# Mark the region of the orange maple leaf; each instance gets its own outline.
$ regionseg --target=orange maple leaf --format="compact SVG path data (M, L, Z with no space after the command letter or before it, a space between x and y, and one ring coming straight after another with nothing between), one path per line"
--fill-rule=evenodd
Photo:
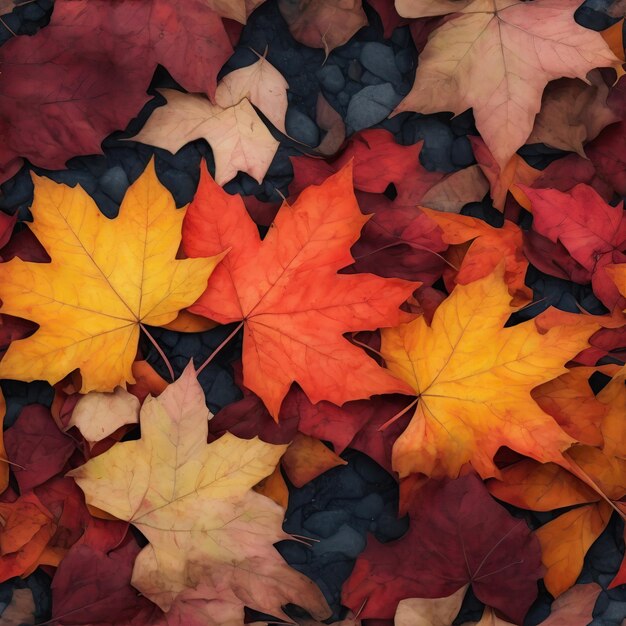
M411 393L411 388L382 368L362 350L344 339L344 333L392 326L404 320L405 314L398 308L420 284L403 280L383 278L369 274L337 274L339 270L354 262L350 250L368 218L360 212L352 188L352 166L348 165L320 185L307 188L292 206L284 202L266 237L262 240L240 197L227 195L213 180L204 166L196 196L190 206L183 225L183 248L188 257L204 257L209 250L229 251L209 282L206 290L190 310L223 324L240 321L244 328L243 351L244 385L261 397L276 420L283 399L295 380L313 403L326 399L336 404L384 393Z
M418 398L416 412L408 427L393 446L393 467L403 477L418 472L435 477L456 477L464 464L469 461L483 478L499 475L492 458L501 446L505 446L541 462L565 463L560 451L567 449L574 441L531 397L531 389L566 372L564 364L587 345L587 339L599 325L588 317L560 314L560 323L541 334L536 321L528 321L509 328L504 327L509 317L516 309L510 305L510 296L504 278L504 264L500 264L492 274L467 285L457 285L452 293L437 309L430 327L422 317L396 328L382 330L381 352L390 370L411 385Z
M530 459L524 459L502 470L500 480L490 480L487 485L491 493L499 499L519 507L536 511L550 511L567 507L575 507L545 524L535 531L542 545L542 559L546 569L544 581L549 592L556 597L574 585L582 569L586 552L607 526L613 509L619 507L619 500L626 495L626 465L623 442L626 431L623 419L623 409L626 401L625 372L621 370L595 398L586 380L595 369L583 367L574 369L558 379L538 388L535 396L545 410L550 412L570 435L587 435L586 439L598 445L577 445L566 453L570 471L552 463L540 464ZM562 422L566 411L568 423Z

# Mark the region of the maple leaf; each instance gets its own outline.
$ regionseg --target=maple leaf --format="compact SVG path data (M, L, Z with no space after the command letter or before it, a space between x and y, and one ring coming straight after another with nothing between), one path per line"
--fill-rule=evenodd
M541 334L533 320L507 328L503 327L513 311L501 264L488 276L467 285L458 285L436 311L430 327L422 317L396 328L382 330L381 352L391 372L411 385L418 398L416 412L407 429L393 445L393 467L403 477L417 471L433 477L457 476L462 466L469 461L482 477L490 477L499 474L492 457L502 445L542 462L562 462L561 451L569 447L573 441L557 424L552 417L543 412L529 394L533 388L564 373L564 364L587 345L587 338L599 327L596 322L583 316L571 316L570 325L558 325Z
M595 583L577 585L566 594L553 601L549 616L538 625L540 626L587 626L593 620L593 611L596 601L602 590L600 586ZM492 608L486 607L480 622L466 622L461 626L515 626L509 622L497 616Z
M134 424L138 422L138 418L140 403L136 397L121 387L117 387L112 393L91 392L80 397L66 426L66 430L73 426L77 427L90 446L107 437L123 426L129 424Z
M515 153L504 167L500 166L485 143L481 138L469 136L469 140L479 167L489 183L491 199L495 208L502 212L506 209L509 191L514 194L517 182L530 185L541 176L541 172L529 166L523 158Z
M207 445L209 411L205 405L204 395L190 363L181 377L157 398L149 397L143 404L140 415L142 439L121 443L69 473L84 492L88 503L136 526L150 542L137 557L133 571L132 584L165 611L176 610L189 594L208 605L219 598L222 603L207 623L226 624L243 622L244 605L281 618L286 617L280 607L290 602L300 604L316 617L325 619L330 613L321 593L307 578L287 566L272 545L291 537L282 531L283 509L270 500L250 490L273 471L287 446L264 443L257 439L243 440L228 434Z
M469 247L463 257L462 265L454 274L453 281L458 284L467 284L490 274L503 259L505 271L504 278L513 299L512 304L516 306L523 304L532 299L532 291L524 284L528 263L522 252L523 241L521 228L506 219L501 228L494 228L482 220L468 216L451 214L435 211L422 207L422 211L439 226L442 232L442 238L446 243L456 245L468 243Z
M400 601L397 608L394 619L394 626L450 626L453 622L458 613L469 585L465 585L449 596L438 598L409 598Z
M489 480L488 487L491 493L502 500L523 508L539 511L548 511L573 506L577 507L555 518L535 531L542 545L542 559L546 568L545 585L553 596L559 596L574 584L582 569L585 554L607 525L612 511L611 501L618 502L626 493L626 461L623 457L626 432L623 423L623 410L626 403L623 369L599 392L596 402L606 410L600 412L591 404L591 412L595 411L600 432L600 443L598 447L583 445L574 447L566 453L569 461L568 470L551 463L539 464L529 459L523 460L503 469L499 480ZM584 375L589 376L590 368L575 368L572 372L580 371L581 375L562 377L569 387L569 393L562 387L548 384L548 391L558 392L557 399L567 399L577 395L583 398L589 387ZM576 409L567 417L578 427L584 426L585 404L589 411L590 405L589 401ZM572 435L571 426L563 426Z
M596 168L600 177L609 183L618 194L626 196L626 120L605 129L598 137L587 145L586 154Z
M261 5L266 0L204 0L209 7L218 13L221 17L232 19L244 24L246 23L247 19L254 9Z
M2 431L0 431L0 494L6 490L9 484L9 466L4 440L4 435ZM1 389L0 390L0 423L3 423L6 416L6 402Z
M253 64L234 71L225 76L217 87L214 104L204 97L196 94L185 94L172 89L158 90L168 100L166 105L155 110L142 129L132 140L163 148L174 154L187 143L203 137L211 145L215 159L216 181L221 185L234 178L239 170L246 172L260 183L266 174L279 145L252 106L256 106L280 131L285 132L284 123L287 106L287 83L277 70L263 57Z
M72 188L35 176L32 229L51 257L51 263L30 263L17 258L3 264L0 276L0 295L3 313L30 319L41 326L32 336L12 343L0 363L0 377L30 381L40 379L54 384L76 368L81 368L83 393L93 390L109 391L128 382L135 382L130 368L135 357L141 324L162 325L174 319L179 310L192 303L205 288L207 279L220 258L175 260L180 241L180 230L185 210L176 210L173 198L158 180L152 162L126 193L117 218L108 220L81 187Z
M607 126L621 119L607 104L609 89L598 70L593 70L587 77L588 83L581 80L562 79L549 83L543 94L541 109L535 119L534 127L526 143L541 143L567 151L573 151L585 157L583 143L593 139Z
M449 1L396 0L396 7L400 15L407 17L423 17L455 13L431 35L420 57L413 88L394 112L413 111L424 113L447 111L459 114L472 107L477 128L499 165L504 168L517 149L525 143L531 133L535 117L540 110L542 93L548 81L564 77L585 79L588 72L597 67L619 67L620 62L599 33L586 29L576 23L573 15L578 6L578 0L537 0L529 4L518 0L469 0L461 3Z
M33 572L39 564L49 562L46 548L56 529L56 525L52 516L36 495L32 493L27 493L11 503L0 502L0 581L5 581L15 576L26 576Z
M564 374L555 379L533 389L531 395L543 410L552 416L567 433L579 442L593 446L603 446L603 439L601 424L609 410L608 406L596 397L589 383L589 379L592 374L600 370L590 367L573 367Z
M21 167L23 157L47 169L62 169L67 159L74 156L101 153L101 140L114 130L123 129L149 98L146 92L158 63L165 66L177 82L191 92L214 94L217 74L233 51L220 16L203 0L190 0L184 4L160 0L60 0L55 3L50 24L33 36L18 36L9 41L0 48L0 133L4 139L0 146L0 182L9 178Z
M384 544L370 540L342 590L342 602L356 612L366 598L361 618L392 618L399 601L408 598L439 598L448 596L470 583L477 598L521 623L525 614L537 595L536 581L541 575L539 542L531 533L524 520L515 519L490 497L482 482L473 473L460 478L428 481L413 501L409 513L411 521L408 532L400 539Z
M416 205L427 206L445 211L458 212L466 203L482 200L487 191L487 183L478 166L473 166L448 175L426 170L418 161L423 142L407 146L398 145L391 133L382 129L370 129L358 133L351 138L342 152L327 162L309 157L293 157L294 179L289 188L292 195L298 194L309 185L321 183L328 177L352 161L357 199L363 211L372 214L353 250L355 258L354 270L385 276L419 280L431 285L442 273L444 262L438 253L444 251L446 247L437 231ZM393 202L382 195L390 184L394 185L398 194Z
M626 256L622 251L626 246L626 222L622 202L614 207L605 202L593 188L580 183L566 193L553 189L534 189L519 185L531 204L533 215L533 231L554 243L562 244L574 260L589 273L595 295L610 309L626 306L626 302L606 269L612 264L626 261ZM530 261L534 263L541 254L535 254L532 246L537 240L530 231L529 242L531 246L527 250ZM542 270L546 262L540 262Z
M130 585L133 563L141 550L132 539L128 539L118 548L106 553L84 544L76 544L69 551L58 567L51 584L53 617L55 623L61 626L69 626L73 624L112 624L113 620L116 625L131 623L138 624L154 624L155 613L160 613L159 609ZM149 615L152 619L141 620L141 613Z
M367 24L367 18L362 6L362 0L278 0L278 5L282 15L289 26L290 32L297 41L311 47L324 49L326 56L335 48L347 42L359 29Z
M399 279L385 279L371 275L341 275L336 272L354 261L349 251L367 218L360 213L352 189L349 165L319 186L306 189L293 205L283 204L267 235L262 241L239 196L229 196L212 179L204 166L196 195L190 206L183 225L183 250L188 257L195 257L230 250L208 283L207 288L190 310L221 323L241 322L244 327L243 350L244 385L263 399L272 417L277 418L282 401L295 380L313 402L325 399L337 404L382 393L406 392L411 388L392 376L361 350L342 337L349 331L371 330L399 322L405 315L398 308L418 285Z
M74 440L61 432L51 417L49 409L39 404L32 404L24 407L15 423L5 432L5 443L8 456L10 461L15 464L13 471L21 492L25 493L61 472L76 448Z

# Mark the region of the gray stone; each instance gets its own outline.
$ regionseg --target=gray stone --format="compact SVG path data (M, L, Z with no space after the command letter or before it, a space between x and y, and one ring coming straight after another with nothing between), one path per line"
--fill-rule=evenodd
M364 536L359 533L347 524L343 524L338 531L332 537L314 544L312 548L313 552L319 555L326 553L333 552L341 553L350 558L356 558L364 549L366 545L366 540Z
M129 181L125 171L121 166L116 166L106 171L100 178L99 184L102 191L113 200L120 204L129 185Z
M348 106L346 121L351 128L356 131L369 127L385 119L399 102L400 98L396 93L390 83L385 83L381 85L369 86L362 89L352 97Z
M363 66L373 74L395 85L402 82L402 77L397 67L393 51L390 47L384 45L378 42L368 42L363 46L360 56L360 61Z
M365 85L377 85L381 84L385 81L379 77L368 71L365 71L361 77L361 83Z
M461 167L466 167L474 162L474 157L472 148L467 136L460 136L453 141L451 149L451 159L454 165Z
M323 88L330 93L339 93L343 88L345 84L345 80L340 68L335 65L325 65L317 74Z
M375 536L379 539L386 541L400 537L405 533L408 528L408 517L398 518L393 512L385 511L380 516L378 520L378 528Z
M348 70L347 74L350 79L356 81L360 81L363 72L363 68L357 59L351 59L348 65Z
M196 189L196 184L191 176L184 171L173 169L167 169L159 172L159 176L162 182L171 192L178 206L189 203L193 197Z
M384 508L384 502L381 496L376 493L371 493L358 503L354 510L354 515L362 519L374 520L380 516Z
M285 127L288 135L294 139L301 142L306 145L313 147L319 145L319 130L315 123L305 114L292 107L287 110Z
M346 510L329 510L316 512L312 514L304 521L303 526L306 530L320 537L328 538L337 533L342 524L347 523L350 517Z
M185 356L188 358L197 354L202 348L202 343L201 338L198 334L192 333L181 333L175 346L175 354L181 356Z
M412 52L408 49L402 49L396 54L395 59L396 66L401 73L406 73L413 69L414 65L414 61Z
M602 613L602 618L607 621L614 621L619 624L626 616L626 602L619 602L613 601L608 604L606 610Z
M402 48L408 46L411 39L410 31L408 27L399 27L394 30L391 36L391 41L398 46Z

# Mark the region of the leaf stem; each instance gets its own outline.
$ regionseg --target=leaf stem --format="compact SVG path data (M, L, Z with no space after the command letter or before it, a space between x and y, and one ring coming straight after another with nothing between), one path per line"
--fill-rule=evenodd
M197 376L201 373L206 366L210 364L217 355L230 341L238 332L244 325L244 321L241 321L238 325L215 349L196 371Z
M360 255L353 257L355 261L357 261L377 253L378 252L400 245L406 245L414 249L421 250L433 254L445 263L451 268L456 271L460 269L440 254L427 247L401 238L397 238L397 241L390 243L378 248Z
M388 420L381 426L378 429L379 432L384 430L387 428L407 412L414 406L416 405L419 400L419 395L411 403Z
M173 369L169 360L162 349L158 344L154 338L144 325L143 323L139 322L140 327L155 348L165 364L172 382L174 382L175 378Z

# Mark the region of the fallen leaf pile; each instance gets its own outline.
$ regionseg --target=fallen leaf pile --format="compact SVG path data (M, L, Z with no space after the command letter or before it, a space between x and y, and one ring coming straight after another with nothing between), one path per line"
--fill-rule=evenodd
M208 142L214 162L201 161L194 198L180 207L153 157L132 181L113 216L102 213L92 193L36 170L29 210L0 215L0 379L48 384L50 403L29 403L16 413L0 392L0 414L7 415L0 436L0 583L40 573L51 578L52 607L44 620L30 587L19 586L1 607L0 624L215 626L286 623L361 626L451 626L468 602L483 606L468 625L523 625L544 587L553 603L534 624L586 626L603 588L580 578L586 556L613 518L626 519L626 148L626 93L621 38L582 27L574 20L575 0L371 0L278 0L276 8L294 39L327 59L377 13L387 36L407 24L420 54L413 87L391 115L474 112L473 164L443 173L423 166L424 142L401 144L387 127L352 131L323 96L316 101L319 124L329 133L316 149L289 138L290 85L262 50L238 70L222 71L249 16L264 0L56 0L50 23L31 36L14 36L0 48L0 181L7 181L23 167L62 169L71 158L103 152L104 138L131 125L121 144L174 154L199 138ZM394 513L408 521L406 534L390 542L380 542L372 530L342 585L339 612L327 588L304 575L276 546L314 543L283 529L293 492L344 464L350 447L371 458L393 476L400 496ZM222 186L244 175L262 185L281 145L288 145L293 177L281 205L227 192ZM199 383L199 375L225 347L240 343L241 360L229 364L243 397L212 415L212 394ZM221 329L224 339L205 360L174 369L157 328L183 333ZM583 305L550 307L529 278L533 273L572 284L596 303L592 314ZM534 143L565 152L538 170L516 150ZM150 99L152 74L166 70L176 84L160 89L141 128L131 122ZM146 360L144 344L156 350L170 378L163 379ZM602 586L626 585L626 559ZM20 3L0 2L3 16Z

